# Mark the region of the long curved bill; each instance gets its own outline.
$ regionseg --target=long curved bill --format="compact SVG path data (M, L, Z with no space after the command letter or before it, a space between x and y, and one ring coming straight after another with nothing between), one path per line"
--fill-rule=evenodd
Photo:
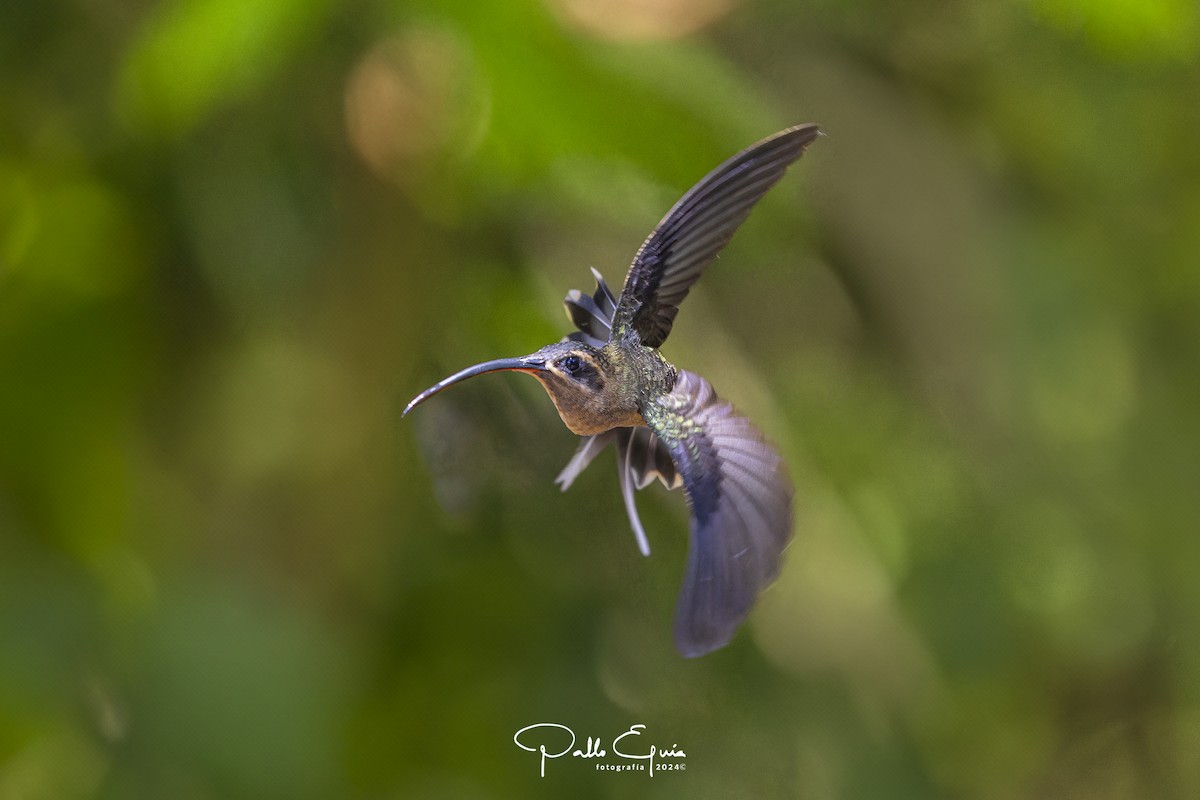
M478 364L464 369L444 379L422 392L409 402L402 413L402 417L429 398L456 383L481 374L499 371L519 371L534 374L545 370L545 361L532 355L523 357L498 359Z

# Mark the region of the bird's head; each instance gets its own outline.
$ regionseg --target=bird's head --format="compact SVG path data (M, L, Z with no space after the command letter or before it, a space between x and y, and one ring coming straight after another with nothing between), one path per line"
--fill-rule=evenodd
M593 435L617 427L626 427L644 424L635 403L620 389L606 351L581 342L567 340L548 345L527 356L499 359L478 364L460 371L444 379L415 397L404 410L404 415L424 401L451 385L476 375L498 371L515 371L527 373L538 379L552 399L565 425L577 435Z

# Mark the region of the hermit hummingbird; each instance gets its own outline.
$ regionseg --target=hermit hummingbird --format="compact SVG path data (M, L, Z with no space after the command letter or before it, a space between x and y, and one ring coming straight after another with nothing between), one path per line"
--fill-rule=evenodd
M686 657L701 656L728 643L764 588L778 576L783 551L791 539L793 486L781 457L750 422L719 397L706 379L670 364L658 350L669 334L680 304L707 265L712 262L758 202L820 133L816 124L804 124L780 131L728 159L693 186L666 214L635 254L619 297L614 297L598 270L591 270L598 288L590 296L573 289L564 299L568 314L578 331L529 355L488 361L459 371L420 393L405 407L404 414L452 384L483 373L506 370L529 373L544 386L566 427L582 438L576 453L555 480L564 491L607 444L615 442L619 483L629 519L642 553L649 555L649 544L635 506L634 493L657 479L669 489L682 487L690 510L690 532L685 571L675 613L674 636L677 649Z

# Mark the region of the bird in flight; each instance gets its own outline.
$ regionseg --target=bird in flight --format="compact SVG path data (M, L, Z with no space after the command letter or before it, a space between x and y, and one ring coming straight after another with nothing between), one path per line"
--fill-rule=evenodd
M598 286L591 296L572 289L564 303L578 331L527 356L491 360L459 371L417 395L404 410L404 414L454 383L487 372L514 371L531 374L546 390L567 428L583 438L577 451L555 481L565 490L607 444L615 444L620 490L641 552L649 555L648 540L636 510L634 492L658 480L669 489L683 488L690 511L690 534L685 571L675 612L674 637L678 651L687 658L702 655L727 645L765 587L777 577L792 530L792 483L780 455L751 423L717 395L710 383L695 373L674 367L658 351L668 336L680 304L707 265L711 263L759 201L820 133L817 124L804 124L780 131L728 159L692 187L668 212L636 252L619 297L614 297L598 270L591 270Z

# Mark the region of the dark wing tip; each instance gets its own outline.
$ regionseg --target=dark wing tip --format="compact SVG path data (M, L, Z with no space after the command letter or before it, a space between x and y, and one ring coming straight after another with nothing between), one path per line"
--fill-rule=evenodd
M613 321L615 333L622 335L632 326L646 346L657 347L668 337L678 307L702 272L731 238L758 202L783 175L820 133L819 125L807 123L782 130L735 154L710 172L683 195L662 219L640 247L629 268Z
M806 146L820 136L826 135L817 123L803 123L785 129L767 137L749 150L773 139L786 140L794 140L802 146Z

